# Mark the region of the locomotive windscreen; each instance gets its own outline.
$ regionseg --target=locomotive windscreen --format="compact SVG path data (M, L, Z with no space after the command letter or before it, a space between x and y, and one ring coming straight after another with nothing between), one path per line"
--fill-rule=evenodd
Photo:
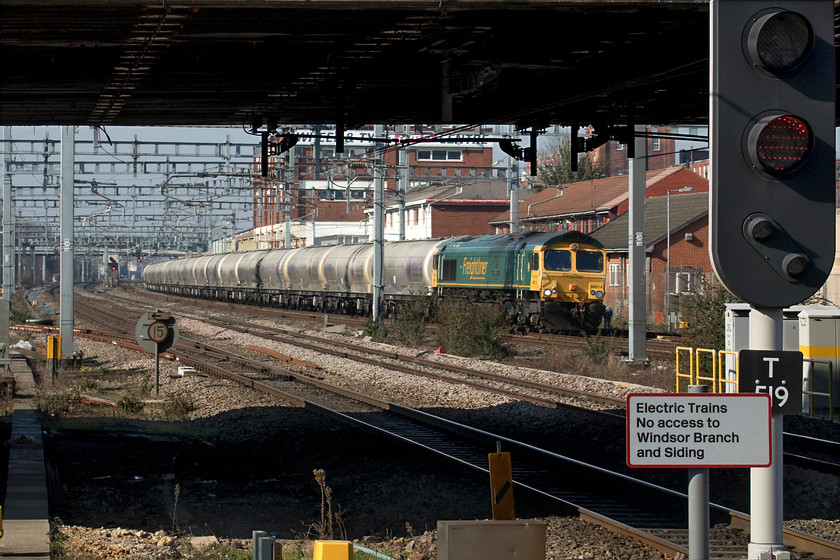
M544 266L546 270L553 271L571 271L571 252L567 250L547 250L544 254Z
M604 271L603 253L597 251L578 251L576 254L576 260L577 270L580 272L590 272L599 273Z

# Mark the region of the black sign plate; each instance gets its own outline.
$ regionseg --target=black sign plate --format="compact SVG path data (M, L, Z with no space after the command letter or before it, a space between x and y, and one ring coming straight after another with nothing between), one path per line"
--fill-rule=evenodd
M766 393L771 395L771 407L773 415L784 414L801 414L803 375L803 356L800 351L743 350L739 352L739 384L738 389L740 393Z

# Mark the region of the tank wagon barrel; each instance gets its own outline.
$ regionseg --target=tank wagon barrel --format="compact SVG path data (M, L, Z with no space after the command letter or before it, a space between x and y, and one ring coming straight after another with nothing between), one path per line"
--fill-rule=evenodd
M594 240L578 232L555 232L454 238L450 239L386 242L384 246L383 287L386 309L392 310L403 301L419 297L429 298L431 305L458 298L486 305L498 305L512 321L523 328L555 331L573 329L596 330L603 314L605 251ZM195 297L327 312L369 314L372 308L373 286L373 243L265 250L202 256L151 264L144 269L144 280L150 290Z

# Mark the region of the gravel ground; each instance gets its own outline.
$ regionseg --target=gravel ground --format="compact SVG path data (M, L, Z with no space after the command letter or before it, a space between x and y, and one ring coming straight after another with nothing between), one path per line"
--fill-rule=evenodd
M65 551L104 558L178 558L191 555L190 538L211 535L233 548L248 548L251 530L265 530L283 539L286 552L307 551L320 523L322 492L312 473L323 468L335 510L341 514L333 536L348 538L391 555L414 560L435 560L435 526L438 519L487 519L491 512L485 475L472 476L410 448L395 448L385 441L329 421L304 410L226 382L199 376L176 377L177 363L161 361L161 401L172 402L175 395L187 396L195 408L188 421L170 422L163 403L151 403L131 421L116 420L111 406L77 405L62 418L58 430L47 437L48 453L52 459L53 510ZM522 438L555 438L560 452L583 459L614 454L616 469L623 466L623 440L572 417L474 389L431 381L290 347L210 325L185 309L176 310L182 335L239 348L255 344L318 363L325 380L490 429L502 427ZM659 553L566 514L553 505L523 492L516 496L517 518L544 520L548 524L546 560L618 558L630 560L661 558ZM840 487L836 478L792 467L785 467L786 524L840 542ZM76 337L76 342L85 355L86 378L97 378L84 392L107 397L148 383L154 366L151 356ZM469 359L468 366L557 383L619 398L631 392L664 390L636 384L638 374L621 383ZM748 477L742 470L716 484L713 476L712 501L722 498L744 503ZM93 426L111 429L99 437L81 436L73 429ZM429 360L465 360L444 355L426 354ZM126 428L157 436L127 436ZM74 375L67 373L60 381L70 384ZM645 472L653 480L665 474ZM733 540L749 538L735 533Z

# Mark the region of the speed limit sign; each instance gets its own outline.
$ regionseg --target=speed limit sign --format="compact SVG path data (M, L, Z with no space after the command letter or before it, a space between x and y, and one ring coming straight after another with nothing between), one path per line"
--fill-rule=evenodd
M174 345L178 338L179 332L174 318L170 313L159 311L147 313L140 317L135 328L135 334L138 344L145 350L152 353L165 351Z
M147 333L149 339L158 344L165 342L169 336L170 332L169 326L164 321L154 321L148 328Z
M158 310L147 313L140 317L135 326L135 333L136 339L141 348L155 355L155 393L159 395L160 353L167 350L174 345L178 338L179 332L174 317L169 313Z

